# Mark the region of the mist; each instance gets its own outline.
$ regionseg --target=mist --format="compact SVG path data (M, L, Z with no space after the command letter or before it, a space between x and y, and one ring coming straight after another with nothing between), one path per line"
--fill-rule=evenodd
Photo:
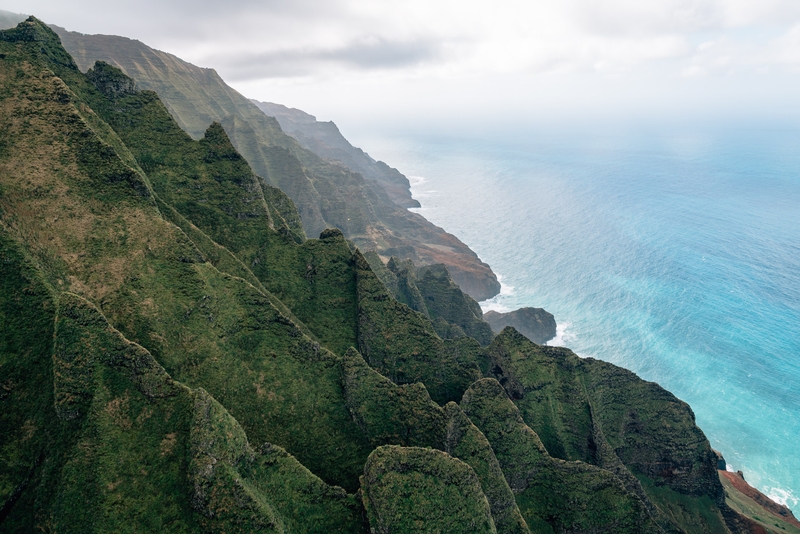
M685 124L760 123L798 125L800 113L800 3L780 0L660 0L643 4L631 0L546 2L502 1L488 8L486 3L449 1L392 3L336 0L195 2L146 0L131 2L9 0L2 9L33 14L44 21L84 33L116 34L134 38L198 65L215 69L227 82L247 97L303 109L323 120L334 120L346 134L378 129L403 131L410 129L469 133L537 126L640 124Z

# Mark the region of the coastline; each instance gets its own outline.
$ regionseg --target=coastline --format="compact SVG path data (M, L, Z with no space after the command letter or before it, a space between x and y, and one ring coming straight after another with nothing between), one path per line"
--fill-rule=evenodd
M420 201L421 207L414 210L430 218L444 204L440 200L448 195L446 184L437 184L422 176L417 173L411 181L412 195ZM539 306L541 302L529 301L521 302L519 298L511 305L503 299L513 296L517 290L503 274L498 274L498 280L501 285L501 293L494 297L480 302L481 307L484 312L492 310L506 312L511 310L518 306ZM777 505L792 510L792 501L797 499L790 490L781 488L775 482L771 484L764 484L762 494ZM561 322L557 320L557 333L556 338L547 342L547 346L571 346L570 341L574 341L576 333L570 329L573 325L571 321ZM582 357L598 357L590 353L581 350L575 353ZM493 259L487 260L498 272L503 270L503 265L496 265ZM465 235L464 239L479 251L481 249ZM437 224L445 224L441 217L434 217ZM759 478L763 479L768 477L767 472L761 473ZM660 378L649 378L658 383L662 383ZM623 363L613 362L623 367L631 368ZM743 464L739 467L749 470L747 466ZM461 235L457 228L453 228L455 232ZM732 457L738 458L738 454L731 454ZM718 442L714 447L720 447ZM504 269L509 269L507 264ZM641 375L641 370L636 372ZM452 214L449 219L453 219Z

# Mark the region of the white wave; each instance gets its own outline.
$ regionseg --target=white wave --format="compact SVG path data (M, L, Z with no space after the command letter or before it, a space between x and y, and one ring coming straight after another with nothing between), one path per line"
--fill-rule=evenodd
M489 299L479 302L480 307L484 313L488 311L496 311L502 313L512 311L512 308L502 301L514 294L514 287L503 283L503 275L497 274L497 279L501 286L499 294Z
M409 181L411 189L421 184L426 182L428 180L424 177L420 176L413 176L409 175L407 177Z
M572 323L566 322L562 324L557 323L556 337L552 339L544 344L548 346L552 346L565 347L569 339L572 339L572 333L567 331L571 324Z
M792 491L776 487L765 487L763 492L772 500L793 510L795 509L800 502L800 500Z

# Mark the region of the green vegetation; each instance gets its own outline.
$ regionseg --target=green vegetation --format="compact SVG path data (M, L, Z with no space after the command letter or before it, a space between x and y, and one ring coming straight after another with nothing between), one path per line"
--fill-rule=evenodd
M447 419L447 431L446 452L470 465L480 480L483 491L490 505L491 513L498 532L528 534L530 531L518 508L513 495L489 441L456 403L450 402L444 408Z
M402 260L392 256L386 265L375 251L370 251L364 256L373 271L396 300L421 313L430 319L437 334L444 339L456 339L469 336L477 340L483 345L488 345L494 335L489 325L482 320L482 312L479 304L459 288L444 265L438 264L416 268L412 260Z
M463 397L462 409L486 436L495 452L511 489L517 494L516 500L523 516L533 532L658 532L658 528L648 514L640 499L626 490L619 479L609 472L582 462L565 462L551 457L534 431L525 424L519 412L498 382L492 379L484 379L473 384Z
M364 506L373 532L388 533L444 533L448 532L491 533L497 532L489 510L489 505L475 474L469 466L444 452L430 449L384 446L376 449L368 458L362 480Z
M364 255L337 229L323 229L319 239L305 239L294 201L256 176L230 140L230 128L214 122L197 141L182 131L154 91L141 91L116 67L99 62L83 75L51 30L32 17L0 39L0 531L105 532L482 532L713 532L744 529L737 513L726 506L719 480L708 476L716 461L688 406L657 386L609 364L578 358L568 350L536 346L509 327L491 340L474 302L463 294L441 266L415 268L412 262L393 259L387 267L377 253ZM282 164L304 168L287 156Z
M215 71L194 66L172 55L152 49L138 41L112 36L79 34L55 27L68 51L73 55L81 70L85 71L101 60L117 67L135 80L139 88L155 91L179 126L195 139L202 139L210 123L220 122L236 149L264 182L286 193L296 206L308 237L315 237L328 227L338 228L362 250L374 249L384 256L397 255L413 259L421 264L444 263L456 281L468 293L480 299L489 298L500 290L494 272L463 243L418 215L405 209L409 196L406 178L385 166L376 174L350 161L352 168L310 151L284 132L276 119L265 114L253 103L225 84Z

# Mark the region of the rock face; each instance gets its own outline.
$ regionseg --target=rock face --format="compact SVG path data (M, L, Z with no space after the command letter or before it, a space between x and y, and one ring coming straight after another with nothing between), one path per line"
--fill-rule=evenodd
M0 530L4 532L392 532L714 532L749 532L753 526L728 507L714 467L716 458L687 405L657 386L611 364L579 358L567 349L536 345L508 326L485 347L472 337L440 338L430 317L475 307L460 298L442 269L431 269L433 289L407 286L409 299L423 306L427 294L441 295L444 308L415 311L391 294L393 270L377 273L339 229L324 229L317 239L306 239L294 202L255 175L220 123L211 123L197 141L183 131L153 91L138 90L116 66L99 64L84 75L49 28L32 17L14 30L0 32L0 344Z
M800 532L800 523L789 508L774 501L747 483L740 473L734 473L724 470L719 470L719 475L725 491L727 501L732 508L745 515L754 518L748 526L751 532L791 532L796 533Z
M297 140L305 148L324 158L340 162L356 172L381 184L393 201L400 206L408 208L420 207L419 202L411 197L409 180L402 174L382 161L376 161L361 149L350 144L332 121L326 122L317 121L314 116L297 109L274 103L252 100L264 113L277 119L282 129Z
M497 312L492 310L483 314L483 320L487 322L495 333L500 333L506 326L511 326L532 341L538 344L543 344L556 337L556 323L553 315L541 308L526 307L506 313Z
M148 47L139 41L108 35L85 35L53 27L83 72L99 60L119 68L134 80L138 88L155 91L168 111L182 128L195 139L203 137L210 123L219 121L235 148L266 183L283 191L295 204L308 237L315 237L328 227L338 228L362 250L375 250L386 259L393 255L414 261L417 265L444 264L457 284L476 300L483 300L498 294L500 286L492 269L461 241L405 207L417 205L408 192L408 181L403 175L355 149L336 131L326 137L333 152L345 159L344 163L329 158L328 152L318 155L284 132L279 122L226 84L214 70L196 67L174 56Z

